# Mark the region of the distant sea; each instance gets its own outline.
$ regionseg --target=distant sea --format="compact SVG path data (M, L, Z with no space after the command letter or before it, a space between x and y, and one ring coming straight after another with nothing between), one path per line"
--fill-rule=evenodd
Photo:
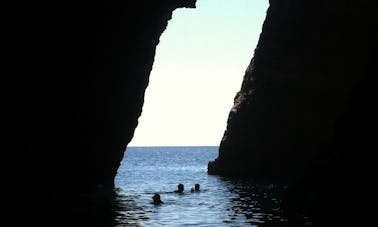
M115 226L278 226L293 226L282 214L280 207L282 194L285 190L286 185L258 184L246 179L234 179L211 175L207 175L207 163L218 156L218 146L203 146L201 147L128 147L115 180L117 195L117 209L115 217ZM164 203L160 205L152 205L152 199L153 193L159 193ZM185 189L183 194L173 192L179 183L183 184ZM196 183L200 184L200 193L192 193L190 190Z

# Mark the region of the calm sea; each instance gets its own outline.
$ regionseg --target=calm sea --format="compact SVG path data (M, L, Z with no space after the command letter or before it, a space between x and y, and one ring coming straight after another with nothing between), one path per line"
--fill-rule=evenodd
M118 209L115 216L116 226L292 226L281 214L280 205L282 193L286 190L284 185L258 184L248 180L231 179L207 174L207 163L218 156L218 147L128 147L116 178L116 184ZM159 193L164 204L160 205L152 205L152 197L154 193ZM183 194L173 193L179 183L184 184L185 190ZM197 183L202 187L199 193L191 193L190 189Z

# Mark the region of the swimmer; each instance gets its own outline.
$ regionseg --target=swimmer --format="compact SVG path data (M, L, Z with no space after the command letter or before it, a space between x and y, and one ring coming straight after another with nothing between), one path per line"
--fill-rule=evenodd
M178 190L173 191L175 192L180 193L183 193L184 189L184 185L180 183L178 186Z
M156 192L152 198L153 198L153 204L158 205L163 203L165 202L161 201L160 195L157 193Z
M196 183L194 188L191 188L191 192L199 192L200 190L200 186L197 182L197 185Z

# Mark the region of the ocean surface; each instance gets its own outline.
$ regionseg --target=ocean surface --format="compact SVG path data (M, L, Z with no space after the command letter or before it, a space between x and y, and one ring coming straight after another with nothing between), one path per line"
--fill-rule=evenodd
M294 226L282 214L280 207L282 194L286 190L286 185L258 184L246 179L233 179L207 174L207 163L218 156L218 147L128 147L115 180L117 199L117 211L114 217L116 226ZM164 204L159 205L151 204L154 193L159 193ZM185 188L184 193L174 193L179 183L183 184ZM190 190L196 183L200 184L200 192L191 192Z

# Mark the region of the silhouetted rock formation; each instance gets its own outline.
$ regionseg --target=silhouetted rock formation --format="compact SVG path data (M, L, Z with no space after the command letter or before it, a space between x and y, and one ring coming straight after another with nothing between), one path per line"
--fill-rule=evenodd
M145 88L147 87L157 45L161 34L165 29L174 9L181 7L195 7L195 0L181 0L149 1L142 1L113 1L65 2L64 35L64 77L61 82L63 84L58 93L62 102L58 104L58 110L63 122L64 139L62 146L57 148L64 162L60 169L56 187L59 191L72 190L76 191L89 189L99 185L111 187L126 146L133 136L142 108Z
M217 163L210 163L210 171L222 173L237 174L248 172L249 175L273 177L284 177L301 170L319 154L319 148L324 148L335 134L336 123L343 115L348 114L347 106L351 99L362 93L372 82L376 82L373 77L373 63L377 40L376 17L367 10L375 4L360 3L356 4L319 2L295 1L271 1L260 39L254 57L246 71L241 89L235 98L235 103L229 116L228 126L223 138ZM369 89L369 93L359 101L367 104L376 102L376 91ZM363 112L366 117L370 117L371 124L376 124L376 118L369 111L365 113L365 108L350 108L354 111ZM354 133L363 134L376 134L371 126L367 126L366 129ZM351 123L358 119L351 119Z
M361 194L361 185L369 185L362 189L370 191L370 180L376 179L377 143L377 111L375 106L378 102L377 85L377 30L378 26L377 5L375 1L303 1L299 0L283 1L271 0L255 55L246 71L241 89L236 96L234 104L229 116L227 129L220 144L219 157L208 165L208 173L238 176L243 175L265 180L276 180L290 182L293 191L301 187L313 197L304 199L300 203L307 203L312 200L311 207L316 210L314 200L321 204L314 213L323 215L319 219L320 226L336 226L334 220L346 221L337 215L345 215L356 220L357 211L351 207L366 207L368 198ZM297 200L296 193L292 193L288 200ZM358 198L349 198L356 193ZM370 193L372 199L375 193Z
M54 184L54 195L50 205L54 213L55 220L70 221L86 225L103 225L90 220L90 215L86 217L81 213L95 208L90 207L93 201L85 200L102 200L101 194L108 195L114 186L114 179L128 143L130 142L138 122L144 100L144 93L149 81L149 75L154 61L155 51L160 37L172 15L173 10L183 7L190 8L195 8L196 0L163 0L159 1L140 0L136 1L64 1L64 73L56 88L57 98L52 99L52 103L56 104L57 120L48 138L43 138L50 146L49 158L47 162L51 169L43 171L50 174ZM107 216L108 208L104 206L99 208L104 210L103 215Z
M216 162L209 163L209 173L231 175L245 175L266 180L288 180L297 185L288 191L288 209L310 207L313 214L318 215L319 225L324 226L345 216L352 217L356 209L364 210L369 193L362 194L358 185L371 192L367 186L376 179L377 121L377 12L376 1L340 1L271 0L268 12L254 57L246 72L241 90L237 95L220 148L219 156ZM57 115L50 131L42 133L50 136L43 138L32 134L38 127L38 121L27 129L29 139L22 148L38 157L39 149L37 142L46 143L51 153L45 156L48 167L42 172L51 172L57 197L54 201L58 207L63 199L68 209L75 206L74 198L82 192L111 188L126 146L132 138L143 103L144 93L152 66L156 47L173 10L179 7L195 7L195 0L140 0L136 1L64 1L64 74L57 83L56 94L51 100L56 106ZM310 198L299 198L297 191L311 193ZM26 121L33 121L31 112ZM37 119L43 119L48 112ZM35 86L29 91L43 86Z

